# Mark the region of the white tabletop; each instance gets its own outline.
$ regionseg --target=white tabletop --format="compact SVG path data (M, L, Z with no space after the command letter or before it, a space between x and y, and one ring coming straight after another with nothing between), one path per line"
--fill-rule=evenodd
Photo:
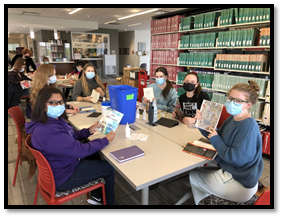
M188 171L207 163L209 160L191 155L182 151L183 147L181 145L187 144L187 141L192 141L201 137L200 132L196 129L190 129L184 124L171 128L166 128L162 126L152 126L142 121L141 117L133 124L140 128L137 132L148 135L147 141L133 141L125 137L125 129L126 125L119 125L116 131L116 137L110 144L101 150L102 155L128 182L136 190L142 190L142 204L148 204L149 196L149 192L148 187L154 184ZM136 145L145 152L144 156L122 163L117 162L109 153L113 151L132 146L132 145ZM69 117L69 120L77 129L88 128L102 117L102 115L96 118L91 117L87 117L91 113L81 113ZM101 103L94 104L90 102L68 102L68 104L72 104L79 107L89 106L93 106L97 112L101 112ZM104 134L97 134L89 137L88 139L91 140L104 137ZM191 132L187 133L188 130L193 130L194 133ZM131 133L136 131L131 130Z

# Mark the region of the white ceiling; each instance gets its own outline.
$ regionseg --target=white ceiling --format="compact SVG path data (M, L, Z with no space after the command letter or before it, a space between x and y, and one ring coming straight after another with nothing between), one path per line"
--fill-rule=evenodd
M59 31L63 31L82 32L94 30L92 26L95 26L97 21L99 28L116 29L120 31L126 31L147 30L150 28L150 23L151 17L163 13L176 11L185 9L187 8L158 8L160 11L145 14L122 20L118 20L117 18L134 14L149 10L155 8L85 8L71 15L67 14L76 8L8 8L8 17L16 17L17 19L8 18L8 31L10 36L15 36L23 34L29 34L30 30L30 27L33 27L35 33L40 30L54 30L55 27ZM67 21L74 23L77 21L83 21L87 22L85 26L79 25L68 27L59 25ZM118 25L108 24L103 24L112 20L117 20ZM57 19L49 23L43 22L45 17L45 21L53 18ZM137 23L142 23L139 25L128 27L128 25L135 24Z

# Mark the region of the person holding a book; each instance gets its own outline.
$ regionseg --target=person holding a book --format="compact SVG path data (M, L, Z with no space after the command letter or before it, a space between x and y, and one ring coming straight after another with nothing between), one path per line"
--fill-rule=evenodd
M23 95L24 96L28 95L29 83L32 80L23 73L26 69L26 62L23 58L19 57L14 64L14 66L12 70L8 72L8 108L19 105L20 99Z
M29 67L31 66L34 72L37 69L34 63L32 58L31 58L33 55L31 51L32 50L30 50L26 48L25 47L22 51L22 54L18 54L14 56L11 62L11 67L13 67L17 59L21 57L22 58L26 61L26 70L28 74L30 73L30 69Z
M218 166L218 170L206 171L196 169L191 171L189 175L190 182L194 199L196 205L204 198L212 194L219 197L235 202L244 202L250 200L257 191L258 187L258 182L263 169L262 150L262 143L261 134L256 120L252 118L248 110L257 102L259 87L256 82L248 80L249 84L242 83L234 85L227 93L225 106L227 111L230 115L218 130L214 128L210 127L206 130L199 129L204 136L209 139L211 143L218 153L215 159ZM195 119L200 119L203 117L198 109Z
M182 122L188 125L193 125L196 121L195 114L196 116L197 109L200 109L204 99L210 101L210 98L206 92L202 91L201 84L200 86L199 78L196 72L188 72L184 78L183 83L183 89L187 92L179 96L179 101L181 108L181 112L178 108L177 113L174 110L172 114L174 118L176 115L180 118L179 121L183 118ZM177 109L176 106L175 109Z
M91 95L93 90L100 94L100 97L105 97L106 93L105 87L104 86L100 78L96 73L95 68L91 63L87 63L84 67L83 70L83 74L82 74L80 79L76 81L73 92L72 97L73 101L87 101L92 102L92 97L89 95Z
M168 74L167 69L163 67L160 67L156 69L155 73L156 83L151 84L147 87L153 87L154 96L153 100L156 100L157 104L157 108L165 111L171 113L173 112L173 108L176 104L177 97L177 93L171 82L171 81L168 80ZM142 100L143 106L144 104L148 110L150 100L148 100L144 97L143 96Z
M99 138L83 143L82 141L89 137L99 129L99 121L87 128L77 131L66 122L67 119L64 95L62 91L54 87L43 87L38 93L37 97L31 117L31 122L27 122L25 126L27 134L31 134L31 141L34 148L42 153L49 163L53 172L56 186L56 191L65 191L82 185L103 177L106 182L105 186L106 198L106 204L111 206L114 202L114 194L115 174L114 169L107 161L101 160L98 151L102 149L114 140L116 134L112 131L103 138ZM95 205L102 205L98 201L101 197L102 193L101 188L91 191L92 199L88 202Z

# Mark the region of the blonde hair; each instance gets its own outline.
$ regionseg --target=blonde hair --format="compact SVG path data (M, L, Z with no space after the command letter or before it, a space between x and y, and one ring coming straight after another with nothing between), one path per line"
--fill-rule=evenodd
M237 90L241 92L245 93L246 100L253 104L255 104L257 102L259 95L257 92L261 89L260 88L256 82L254 81L249 80L248 82L249 84L244 83L240 83L233 86L228 92L229 93L233 90Z
M88 64L85 64L83 69L83 73L80 78L83 89L85 95L89 95L91 94L88 86L86 75L85 72L86 74L86 70L89 66L90 67L94 68L95 76L94 78L93 78L100 87L104 90L105 94L106 97L106 91L103 83L98 75L97 75L95 67L90 63L86 63Z
M54 72L54 66L50 64L41 64L37 69L33 79L32 85L30 91L30 98L31 108L33 109L35 104L37 95L40 90L47 85L47 80L48 82L49 77L53 76ZM57 86L56 83L54 84L50 84L50 86L54 86L55 87Z

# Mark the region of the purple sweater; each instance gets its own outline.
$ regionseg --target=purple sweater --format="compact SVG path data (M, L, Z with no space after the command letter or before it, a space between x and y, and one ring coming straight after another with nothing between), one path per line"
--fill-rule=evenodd
M75 131L71 126L67 124L63 118L56 119L49 117L46 124L32 121L29 123L25 123L25 126L27 134L32 134L31 141L34 148L42 153L49 163L52 169L54 175L56 187L63 183L73 174L74 170L81 160L86 157L94 153L99 150L103 149L109 143L107 138L95 139L87 143L83 143L79 141L85 139L92 134L87 129L83 129L79 131Z

